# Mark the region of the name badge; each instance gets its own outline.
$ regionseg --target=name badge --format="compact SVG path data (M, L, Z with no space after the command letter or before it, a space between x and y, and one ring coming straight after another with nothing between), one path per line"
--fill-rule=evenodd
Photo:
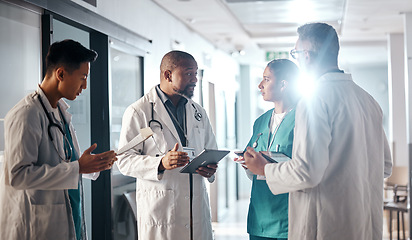
M188 155L190 159L188 160L191 161L192 161L195 156L195 150L194 148L184 147L183 148L183 152L186 152Z

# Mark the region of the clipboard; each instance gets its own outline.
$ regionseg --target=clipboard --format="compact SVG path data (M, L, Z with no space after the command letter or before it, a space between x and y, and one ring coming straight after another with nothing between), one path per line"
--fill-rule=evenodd
M263 157L268 161L272 163L286 162L287 161L291 160L291 158L284 154L285 153L279 152L269 152L269 156L261 152L260 152Z
M141 129L140 128L140 133L136 136L129 142L121 148L116 151L116 155L120 155L137 145L146 140L151 136L154 134L150 127L145 128Z
M216 164L231 151L224 150L208 149L204 149L202 152L180 170L180 173L190 173L197 174L196 169L203 166L207 166L209 164Z

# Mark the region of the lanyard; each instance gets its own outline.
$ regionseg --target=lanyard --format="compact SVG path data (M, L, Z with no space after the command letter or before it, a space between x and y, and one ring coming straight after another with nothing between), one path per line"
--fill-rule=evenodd
M284 120L287 115L292 109L291 109L286 112L286 113L282 118L279 124L277 124L277 125L273 133L274 134L269 133L268 140L268 146L267 151L270 151L271 146L272 146L277 132L280 126ZM273 114L272 116L274 119L275 115L275 114ZM269 128L270 130L270 125ZM273 111L275 111L274 109ZM272 135L272 139L271 137Z
M186 132L186 110L184 111L183 126L184 127L182 127L177 119L168 107L165 104L165 107L169 114L172 118L177 124L178 127L183 134L185 138L185 143L182 142L183 145L184 143L184 147L187 147L188 143L188 140ZM174 125L176 125L175 123Z

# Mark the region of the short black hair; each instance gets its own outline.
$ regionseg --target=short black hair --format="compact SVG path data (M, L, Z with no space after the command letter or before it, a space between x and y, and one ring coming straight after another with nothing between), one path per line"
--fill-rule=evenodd
M173 50L164 55L164 56L162 59L160 67L161 72L164 72L165 70L169 70L173 71L180 63L183 60L191 60L195 61L194 57L190 54L186 52L175 50Z
M67 39L62 41L53 43L49 48L48 53L45 60L46 68L46 75L50 74L53 70L57 68L62 66L70 73L79 68L82 63L87 62L94 62L98 55L95 51L86 48L78 42L70 39Z
M339 52L339 41L337 33L335 29L331 26L325 23L309 23L299 27L297 30L300 40L308 41L312 44L313 50L317 56L319 62L328 62L333 61L333 63L337 63L338 54Z

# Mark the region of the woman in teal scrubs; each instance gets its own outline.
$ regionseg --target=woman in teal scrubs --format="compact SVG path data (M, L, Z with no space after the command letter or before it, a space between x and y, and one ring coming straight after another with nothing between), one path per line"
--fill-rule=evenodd
M292 152L295 118L295 107L299 98L296 90L297 80L300 71L294 63L286 59L278 59L268 63L263 75L263 79L258 86L262 94L264 101L274 102L274 108L261 115L255 122L253 128L253 134L247 146L254 147L256 151L276 151L281 152L290 157ZM246 170L249 177L252 181L252 186L247 225L247 230L251 240L283 239L287 239L288 227L288 194L273 195L267 185L264 176L253 175L249 170Z

